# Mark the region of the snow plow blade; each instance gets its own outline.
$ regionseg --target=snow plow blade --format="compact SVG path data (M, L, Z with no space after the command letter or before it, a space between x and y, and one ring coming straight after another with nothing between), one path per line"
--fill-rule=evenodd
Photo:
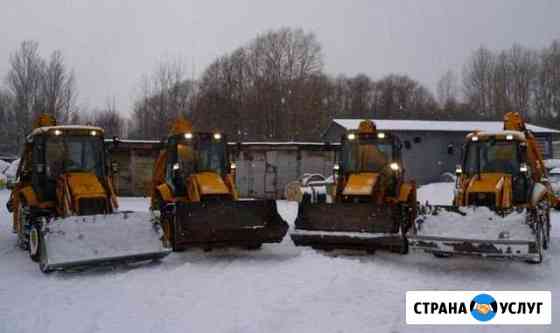
M181 250L192 247L198 247L209 249L216 247L240 247L257 248L264 243L270 243L281 242L287 231L288 225L280 216L277 211L275 200L240 200L238 201L224 201L189 203L177 202L176 207L176 217L173 229L172 241L174 250Z
M403 253L407 252L407 241L399 232L399 228L394 215L393 209L389 206L377 206L370 203L338 203L332 204L322 203L314 204L301 204L295 222L295 229L290 236L296 246L310 246L314 248L327 250L338 249L356 249L373 250L384 248Z
M539 248L533 227L527 223L525 212L512 212L505 216L500 216L486 207L468 208L453 208L443 207L444 209L436 209L434 213L419 218L416 223L416 232L412 231L408 234L409 245L411 249L432 253L439 256L460 255L500 258L538 262L542 261L542 253L539 253Z
M39 262L41 270L45 272L57 270L79 269L94 266L101 266L122 263L129 263L150 260L156 260L164 257L170 253L170 249L164 248L161 239L161 231L151 221L151 213L143 212L119 212L108 215L75 216L54 220L47 225L42 232L40 245L41 251Z

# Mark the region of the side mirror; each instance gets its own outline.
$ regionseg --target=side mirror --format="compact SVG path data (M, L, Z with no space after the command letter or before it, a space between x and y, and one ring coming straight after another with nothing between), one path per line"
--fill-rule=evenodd
M528 172L528 167L526 163L521 163L520 168L521 169L519 171L523 174L527 174Z
M447 154L450 155L454 155L454 148L453 144L449 144L447 148Z
M462 175L463 172L462 167L461 165L457 165L455 171L456 175L458 176Z
M111 164L111 169L112 173L118 173L119 171L119 163L115 161L112 161Z

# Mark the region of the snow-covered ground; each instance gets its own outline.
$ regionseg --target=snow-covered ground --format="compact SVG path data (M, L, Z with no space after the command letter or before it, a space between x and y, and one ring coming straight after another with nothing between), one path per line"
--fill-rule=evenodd
M281 244L265 245L261 251L223 250L210 252L192 251L171 254L160 263L76 273L55 273L44 276L26 254L15 247L15 235L11 233L11 217L4 208L9 192L0 190L0 332L70 332L74 333L107 332L339 332L407 332L504 331L509 332L558 331L560 280L560 225L560 214L554 213L552 249L542 265L533 265L517 262L457 258L439 259L420 253L405 256L379 252L374 255L350 252L321 253L307 248L295 248L288 235ZM496 326L468 327L406 326L404 304L406 290L435 290L551 290L553 299L553 326L544 327ZM449 184L438 184L419 189L419 199L425 202L427 193L442 201L449 201ZM122 209L147 210L147 199L121 198ZM291 203L279 202L279 209L292 223L297 206Z

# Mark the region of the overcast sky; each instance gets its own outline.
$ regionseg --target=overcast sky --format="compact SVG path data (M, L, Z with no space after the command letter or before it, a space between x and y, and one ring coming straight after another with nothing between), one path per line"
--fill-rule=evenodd
M217 57L246 43L260 32L285 26L302 28L315 33L322 44L326 73L354 75L361 72L377 78L392 72L408 74L433 90L439 77L450 68L459 71L467 56L481 44L493 49L509 48L514 42L530 47L539 48L547 45L555 38L560 38L560 0L529 1L453 0L383 1L274 0L172 1L116 1L58 1L0 0L0 75L3 79L8 69L8 57L24 39L38 40L43 56L56 49L62 50L67 62L75 71L78 84L80 104L90 107L103 106L109 97L114 97L121 112L128 112L137 93L141 75L151 71L161 59L182 59L197 76Z

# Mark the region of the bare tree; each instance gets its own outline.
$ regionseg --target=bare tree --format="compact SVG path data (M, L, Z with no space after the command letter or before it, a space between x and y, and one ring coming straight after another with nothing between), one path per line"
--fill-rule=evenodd
M456 75L453 70L448 70L440 79L437 84L437 96L439 104L443 107L449 103L456 103L458 100L458 92L459 94L458 85L458 80Z
M16 145L20 145L24 136L31 128L33 115L40 112L41 100L41 85L43 73L44 62L40 57L38 51L38 43L33 41L23 41L18 50L10 55L10 69L7 75L6 83L9 91L14 97L14 102L15 124L17 133L16 138Z
M77 91L73 72L68 70L64 62L63 56L60 51L54 51L51 55L48 64L44 67L43 76L41 83L40 91L42 99L43 107L42 111L52 115L61 123L66 123L70 121L72 117L72 113L76 108L75 103Z
M180 61L167 61L160 63L152 74L143 76L140 83L141 95L135 102L133 111L135 122L133 136L137 136L151 138L159 138L166 135L170 124L173 120L180 116L188 116L192 111L192 106L194 101L195 85L192 81L187 79L185 67Z
M495 56L491 51L483 47L481 47L473 53L469 61L465 65L463 69L463 87L466 100L481 117L491 117L495 116L492 106L492 94L493 76L495 64Z
M109 138L114 137L121 137L125 136L125 120L119 113L116 108L116 102L114 98L108 100L104 109L95 111L93 113L92 125L93 124L102 128L103 128L105 133L105 137Z

